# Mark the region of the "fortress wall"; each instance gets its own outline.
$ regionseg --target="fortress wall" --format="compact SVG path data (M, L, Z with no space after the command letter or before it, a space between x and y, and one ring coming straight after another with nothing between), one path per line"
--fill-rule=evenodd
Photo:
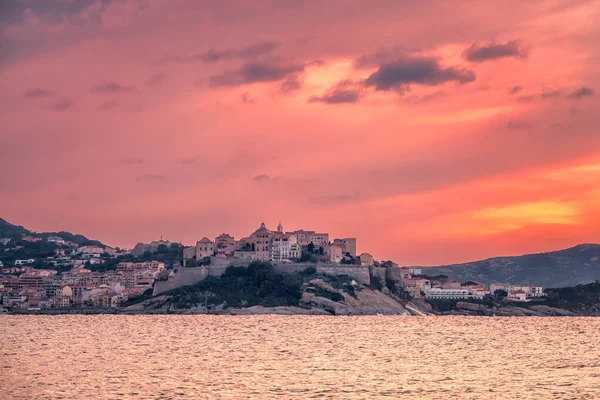
M245 266L249 264L249 260L241 260L223 259L213 258L219 260L215 265L211 258L211 265L202 267L187 267L178 268L167 281L156 281L154 285L153 295L155 296L168 291L185 286L193 285L209 276L219 277L224 273L227 267L231 264ZM361 266L355 265L320 264L308 263L282 263L280 264L274 264L274 270L279 273L284 274L291 274L304 271L307 267L315 267L318 273L328 275L337 276L346 275L351 277L362 284L370 283L369 268ZM385 279L385 267L383 273L383 279Z
M389 267L391 268L386 268L386 279L390 280L391 281L402 281L401 267Z
M322 274L335 276L346 275L350 276L360 283L365 284L369 284L370 280L369 272L369 268L361 266L353 265L326 265L317 265L317 272Z
M386 268L384 267L379 267L371 266L369 267L370 275L381 280L385 281L386 277Z
M154 285L153 296L184 286L192 285L206 278L209 274L208 268L203 267L194 267L190 268L177 268L177 272L173 272L173 276L170 276L167 281L155 281Z

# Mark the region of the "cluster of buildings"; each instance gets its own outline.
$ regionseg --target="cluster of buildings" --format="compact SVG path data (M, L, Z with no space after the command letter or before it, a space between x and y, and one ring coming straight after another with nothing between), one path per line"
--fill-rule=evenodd
M526 302L534 298L539 298L544 296L543 288L538 286L530 286L516 285L505 283L494 283L489 286L474 282L467 282L463 283L455 280L448 280L442 281L426 279L420 276L420 269L418 275L408 269L403 269L402 280L405 289L411 296L416 298L423 297L427 299L482 299L486 296L497 294L498 290L505 291L507 300L518 302Z
M155 261L134 263L128 262L118 263L116 271L95 272L80 266L58 275L56 270L46 269L35 269L29 266L10 267L2 268L0 278L0 305L6 308L15 307L25 309L33 309L79 307L118 307L131 298L137 297L153 286L155 280L165 267L164 263Z
M356 247L356 238L342 238L331 241L328 233L314 231L298 230L286 232L280 222L276 231L269 230L263 222L260 227L248 236L237 240L231 235L224 233L218 236L213 240L205 237L198 241L195 246L185 248L183 256L185 262L192 259L200 261L208 257L260 260L278 262L291 262L300 260L304 254L311 253L326 257L326 260L332 263L341 263L344 257L357 258ZM362 265L373 265L373 257L366 252L358 256Z

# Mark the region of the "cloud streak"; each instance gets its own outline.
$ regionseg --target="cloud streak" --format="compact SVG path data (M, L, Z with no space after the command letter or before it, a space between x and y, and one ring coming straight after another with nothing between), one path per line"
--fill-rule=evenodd
M210 87L215 88L231 86L239 86L256 83L280 81L292 74L304 71L304 65L300 64L284 64L284 65L265 63L246 63L236 70L228 71L218 75L211 76L209 80Z
M106 81L108 82L101 83L94 86L89 90L93 93L102 94L117 94L128 93L137 91L137 88L135 86L131 86L123 85L117 82L113 81Z
M45 89L39 88L35 88L30 90L29 90L25 93L25 97L32 98L40 98L53 97L57 95L55 92Z
M463 52L463 57L467 60L474 63L479 63L499 59L505 58L526 59L528 55L528 51L521 45L520 41L514 40L503 43L490 43L482 45L474 44L472 45Z

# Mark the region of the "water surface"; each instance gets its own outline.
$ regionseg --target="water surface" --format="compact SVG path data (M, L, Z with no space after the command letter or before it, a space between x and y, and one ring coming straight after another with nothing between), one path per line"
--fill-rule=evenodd
M178 398L223 399L327 398L364 399L383 398L422 399L600 399L600 318L414 317L218 316L134 316L108 315L74 316L0 316L0 399L108 399L119 398L164 399Z

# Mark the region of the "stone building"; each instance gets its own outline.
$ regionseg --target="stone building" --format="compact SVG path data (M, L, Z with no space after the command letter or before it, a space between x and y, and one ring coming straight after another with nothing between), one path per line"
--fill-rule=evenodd
M341 247L344 255L348 252L352 257L356 257L356 238L335 238L332 244Z

